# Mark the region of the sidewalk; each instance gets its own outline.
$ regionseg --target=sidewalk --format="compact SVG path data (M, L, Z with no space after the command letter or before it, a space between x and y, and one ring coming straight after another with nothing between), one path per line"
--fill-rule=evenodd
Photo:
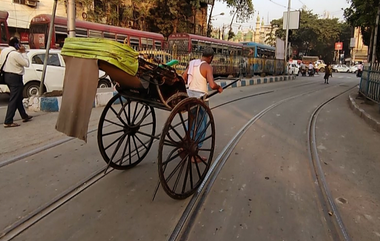
M354 111L354 113L361 117L367 124L375 130L379 132L380 132L380 105L374 102L367 100L363 97L358 96L358 90L354 90L349 94L349 98L348 99L350 108Z

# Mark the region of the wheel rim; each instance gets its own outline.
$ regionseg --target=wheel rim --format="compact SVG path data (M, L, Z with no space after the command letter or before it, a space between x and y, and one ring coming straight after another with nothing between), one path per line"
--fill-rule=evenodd
M102 156L108 165L116 169L127 169L135 166L144 159L151 147L154 139L155 131L155 125L156 121L155 117L154 108L144 103L123 97L117 94L110 100L103 111L99 122L98 131L98 146Z
M212 160L215 144L215 126L213 117L211 112L207 105L201 100L194 98L189 98L182 101L172 110L170 115L166 122L161 135L159 147L158 160L158 168L160 181L166 193L171 197L177 199L183 199L193 194L202 182L206 175L210 167ZM205 129L201 124L206 118ZM187 126L194 126L193 130ZM198 143L203 142L201 147ZM205 156L205 160L201 159Z
M39 91L39 87L32 85L34 86L30 86L28 89L27 94L28 92L28 97L35 96L33 95L38 95Z

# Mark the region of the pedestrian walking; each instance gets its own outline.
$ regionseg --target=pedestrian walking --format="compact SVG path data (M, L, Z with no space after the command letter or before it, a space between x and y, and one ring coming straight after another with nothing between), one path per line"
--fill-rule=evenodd
M327 63L327 66L325 68L325 73L324 78L325 82L323 83L328 84L329 84L328 80L329 81L330 74L332 77L332 69L330 63Z
M11 127L15 127L19 126L19 124L12 122L17 109L24 123L32 119L32 116L28 115L26 112L22 102L23 96L23 90L24 86L23 81L23 76L25 72L24 67L29 67L29 62L28 58L26 54L25 47L20 44L18 38L14 37L9 41L9 46L1 51L0 58L0 63L4 76L5 84L9 87L10 91L10 96L8 106L4 123L5 128Z

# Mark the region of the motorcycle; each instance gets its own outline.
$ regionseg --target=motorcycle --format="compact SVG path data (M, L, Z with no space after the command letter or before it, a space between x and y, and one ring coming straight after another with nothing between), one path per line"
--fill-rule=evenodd
M301 71L301 75L304 76L306 76L307 72L305 68L303 68L299 71Z
M315 69L309 69L308 72L308 76L314 76L315 71L313 70Z

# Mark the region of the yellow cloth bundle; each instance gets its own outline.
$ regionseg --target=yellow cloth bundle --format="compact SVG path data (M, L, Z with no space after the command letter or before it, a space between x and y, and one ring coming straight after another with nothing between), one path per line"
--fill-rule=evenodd
M138 58L139 53L137 52L129 46L115 41L101 38L66 38L64 45L61 51L61 55L82 58L103 60L119 68L129 74L134 76L137 72L138 68Z

